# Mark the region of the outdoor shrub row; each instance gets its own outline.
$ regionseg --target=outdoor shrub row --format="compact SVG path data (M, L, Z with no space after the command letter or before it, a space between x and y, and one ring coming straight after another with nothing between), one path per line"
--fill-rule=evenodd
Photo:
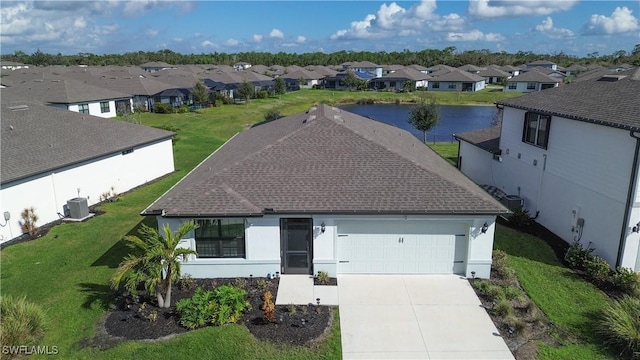
M565 255L565 259L571 268L580 271L584 271L587 278L595 284L613 288L623 293L637 296L640 291L640 274L636 273L632 269L617 267L614 272L604 258L592 254L594 250L590 245L585 248L578 242L574 242L569 248Z
M223 325L229 323L234 323L240 320L241 314L249 305L245 298L246 294L246 290L230 285L222 285L213 290L205 290L201 287L198 287L191 298L183 299L176 303L176 309L179 315L181 325L191 329L202 327L210 324L217 325Z

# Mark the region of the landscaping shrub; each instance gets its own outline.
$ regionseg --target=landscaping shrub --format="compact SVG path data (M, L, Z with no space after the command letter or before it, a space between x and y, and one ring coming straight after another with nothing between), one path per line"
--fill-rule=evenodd
M266 121L270 121L278 119L282 116L279 110L275 109L268 109L264 114L264 118Z
M356 101L356 104L360 105L367 104L373 104L375 103L375 99L371 98L361 98Z
M33 345L44 332L45 324L45 315L43 310L37 305L27 301L25 297L17 298L5 295L0 297L0 338L3 346L26 346ZM0 354L3 359L5 354Z
M585 248L580 243L576 241L570 246L565 255L565 259L571 268L581 270L585 270L587 264L591 259L593 257L592 253L595 249L590 247L590 245Z
M202 327L208 324L214 316L216 309L214 295L213 291L205 291L203 287L198 287L191 298L182 299L176 303L176 309L179 315L181 325L191 329Z
M516 229L525 230L532 225L533 221L527 209L521 208L513 210L513 214L510 215L508 219L510 225Z
M19 224L23 233L26 233L33 237L37 235L39 229L36 223L39 219L39 216L35 212L34 206L29 208L25 208L20 214L21 218Z
M166 114L173 113L173 106L169 104L161 103L157 102L159 103L154 103L153 108L153 112L156 113L161 113Z
M267 321L274 323L276 322L275 315L275 305L273 301L273 296L271 292L270 291L266 291L263 295L263 300L264 300L263 304L261 308L263 311L264 316Z
M214 296L216 304L215 318L211 321L216 325L223 325L229 323L235 323L239 321L243 310L245 310L249 305L248 301L246 301L245 297L247 293L246 290L230 285L224 285L217 287L214 291Z
M174 111L177 113L187 113L189 112L189 108L188 106L183 104L183 105L180 106L176 108L174 108Z
M269 92L265 90L261 90L261 91L256 92L255 97L258 99L267 99L269 96Z
M178 286L182 289L184 290L188 290L192 289L195 285L195 279L189 274L183 274L178 282Z
M198 287L191 298L183 299L176 303L176 309L180 316L180 324L188 328L193 329L205 326L209 324L220 325L237 322L240 318L243 310L247 308L250 304L245 300L246 290L230 285L221 285L214 290L205 291L202 287Z
M508 300L502 298L497 301L495 306L493 310L494 312L497 316L506 317L513 314L513 308L511 304Z
M625 296L617 301L613 301L606 307L601 312L596 330L607 345L621 352L620 354L632 359L640 359L640 297Z
M587 277L591 280L599 283L603 283L607 281L610 273L611 269L608 263L602 258L598 256L592 256L590 260L586 263L585 268Z
M612 282L615 288L624 293L631 295L640 296L640 274L629 268L618 267L615 272L612 276Z
M328 272L324 271L318 271L318 277L317 275L318 281L319 283L325 285L329 283L330 279Z

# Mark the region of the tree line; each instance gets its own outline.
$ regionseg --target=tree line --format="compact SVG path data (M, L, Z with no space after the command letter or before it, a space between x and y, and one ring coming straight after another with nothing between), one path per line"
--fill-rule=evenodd
M459 51L452 46L441 49L426 49L414 52L409 50L388 52L352 51L339 51L331 53L317 52L299 54L282 52L275 53L261 52L221 53L182 54L166 49L153 52L147 51L130 52L122 54L108 54L100 55L89 53L79 53L74 55L48 54L38 50L30 55L18 50L13 54L0 55L1 61L10 61L39 66L59 65L68 66L86 65L93 66L120 65L140 65L145 63L162 61L174 65L198 64L231 65L238 62L247 62L253 64L290 66L291 65L305 66L310 65L338 65L345 62L360 61L368 61L378 64L417 65L428 66L443 64L455 67L470 64L481 66L491 64L502 65L519 65L538 60L548 60L565 67L576 64L583 65L595 64L600 65L607 65L627 63L633 65L640 66L640 44L636 44L632 51L620 50L606 55L593 52L584 57L579 57L562 52L550 54L539 54L529 51L519 51L515 53L493 52L487 49Z

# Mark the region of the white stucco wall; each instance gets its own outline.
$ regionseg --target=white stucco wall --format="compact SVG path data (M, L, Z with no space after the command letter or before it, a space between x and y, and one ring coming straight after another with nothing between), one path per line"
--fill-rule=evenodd
M624 215L636 141L630 136L628 131L556 117L552 117L547 150L522 142L525 111L506 107L504 114L500 147L502 151L503 164L494 173L495 185L509 194L518 194L525 199L525 207L534 215L539 210L538 222L571 244L580 234L575 230L574 209L577 214L576 218L583 218L585 223L580 240L585 246L591 242L596 254L603 257L613 266L616 262L621 231L626 222ZM637 234L630 234L622 264L635 268L638 249Z
M105 102L109 102L109 112L102 113L100 103L103 101L93 102L88 102L89 110L89 114L95 116L106 118L111 118L117 116L115 100L105 100ZM70 111L79 112L79 104L69 104L66 108ZM129 100L130 106L132 106L132 102L133 101Z
M466 235L468 242L465 274L471 278L471 271L475 271L477 277L489 278L495 225L495 216L408 216L406 220L400 216L347 216L307 215L302 217L313 219L313 272L326 271L332 276L336 276L337 264L336 241L338 241L337 226L342 221L413 221L463 223L467 228ZM197 278L238 277L263 277L280 271L281 260L280 249L280 216L268 215L264 217L245 218L245 237L246 257L221 259L201 258L192 257L182 264L182 273ZM175 231L185 219L157 216L160 229L167 222ZM181 241L181 245L196 250L195 235L192 231ZM490 226L484 235L480 230L485 222ZM324 221L326 231L321 233L321 225Z
M476 183L480 185L485 184L494 184L494 166L499 166L500 164L497 160L493 160L492 154L484 150L465 141L459 140L459 151L461 156L460 169L464 174L470 178Z
M133 152L123 155L119 152L101 158L45 173L29 178L1 185L0 194L1 212L9 211L11 215L8 225L0 228L0 243L9 240L22 234L19 223L21 213L23 209L33 206L40 219L35 225L42 225L59 219L58 213L64 214L63 207L69 200L78 197L87 197L89 206L98 202L101 194L110 191L112 186L116 193L122 193L147 182L174 171L174 165L171 138L163 141L135 148Z

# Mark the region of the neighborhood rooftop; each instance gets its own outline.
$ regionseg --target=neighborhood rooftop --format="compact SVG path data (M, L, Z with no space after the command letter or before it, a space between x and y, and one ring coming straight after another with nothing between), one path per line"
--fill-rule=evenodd
M102 118L55 108L32 102L12 101L5 97L5 88L2 92L1 116L2 120L1 143L2 160L0 180L2 184L93 159L171 137L175 133L116 120ZM70 133L77 142L70 141ZM80 144L91 144L91 146L78 146Z
M507 211L490 196L411 134L403 130L326 105L270 122L259 124L238 134L221 147L173 188L143 212L150 215L205 217L210 216L260 216L266 213L405 214L497 214Z
M577 82L520 97L513 98L500 101L499 104L516 108L535 111L577 120L636 131L640 131L640 103L639 99L640 89L640 67L630 70L616 73L612 75L605 75L593 80Z

